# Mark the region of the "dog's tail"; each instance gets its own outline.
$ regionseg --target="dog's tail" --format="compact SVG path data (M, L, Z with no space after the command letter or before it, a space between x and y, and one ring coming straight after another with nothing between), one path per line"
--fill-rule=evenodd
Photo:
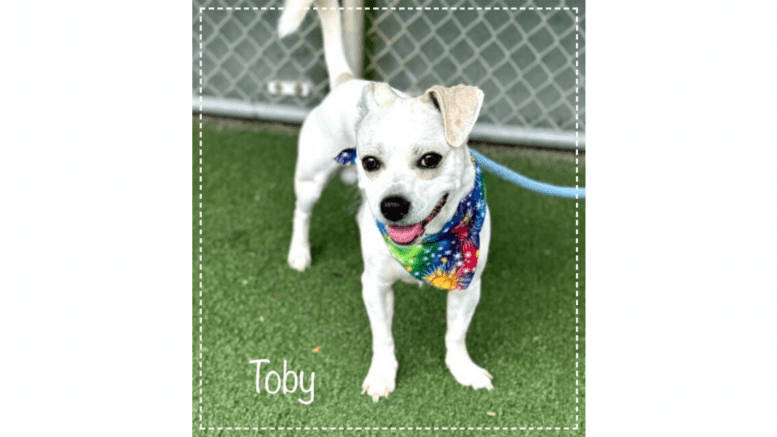
M346 58L343 41L340 9L337 0L318 0L316 9L321 20L323 32L325 59L331 88L355 76ZM284 9L279 20L278 29L281 38L293 33L301 24L308 10L315 0L284 0Z

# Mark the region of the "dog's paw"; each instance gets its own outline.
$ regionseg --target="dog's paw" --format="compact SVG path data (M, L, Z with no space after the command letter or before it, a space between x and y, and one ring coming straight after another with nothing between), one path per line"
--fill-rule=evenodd
M299 249L291 248L288 257L288 262L290 267L301 272L307 269L311 264L311 255L309 250L305 249Z
M477 365L472 361L468 355L463 354L459 354L454 356L450 356L446 358L446 364L454 377L460 384L474 388L475 390L483 388L492 391L493 387L491 380L493 377L488 371Z
M372 398L375 403L382 397L386 397L395 390L396 370L396 365L392 366L389 364L383 363L379 364L373 363L370 368L369 372L362 385L362 394L366 394Z

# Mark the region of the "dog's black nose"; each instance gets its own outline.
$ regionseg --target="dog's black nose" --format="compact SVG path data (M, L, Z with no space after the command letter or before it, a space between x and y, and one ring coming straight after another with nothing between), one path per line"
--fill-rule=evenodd
M410 202L404 198L399 196L392 196L384 199L381 203L381 211L385 218L391 221L399 221L407 214L410 208Z

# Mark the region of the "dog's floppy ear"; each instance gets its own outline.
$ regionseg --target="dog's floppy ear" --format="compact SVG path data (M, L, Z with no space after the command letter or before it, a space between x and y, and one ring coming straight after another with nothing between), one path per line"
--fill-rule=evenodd
M372 83L365 87L363 91L362 102L367 110L371 110L378 106L390 106L398 97L387 83L375 83Z
M423 99L432 103L439 109L442 115L446 139L451 146L456 147L463 146L479 115L485 95L480 89L471 86L459 85L454 87L434 86L425 91Z

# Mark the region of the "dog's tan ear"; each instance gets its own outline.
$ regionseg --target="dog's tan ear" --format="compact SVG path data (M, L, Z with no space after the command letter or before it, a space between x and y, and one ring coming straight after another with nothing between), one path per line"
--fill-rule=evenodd
M454 87L434 86L425 91L423 99L432 103L439 109L442 115L446 139L451 146L460 147L465 143L479 115L485 95L480 89L471 86L459 85Z
M377 106L389 106L396 100L398 96L387 83L371 83L363 90L363 102L367 109L372 109Z

